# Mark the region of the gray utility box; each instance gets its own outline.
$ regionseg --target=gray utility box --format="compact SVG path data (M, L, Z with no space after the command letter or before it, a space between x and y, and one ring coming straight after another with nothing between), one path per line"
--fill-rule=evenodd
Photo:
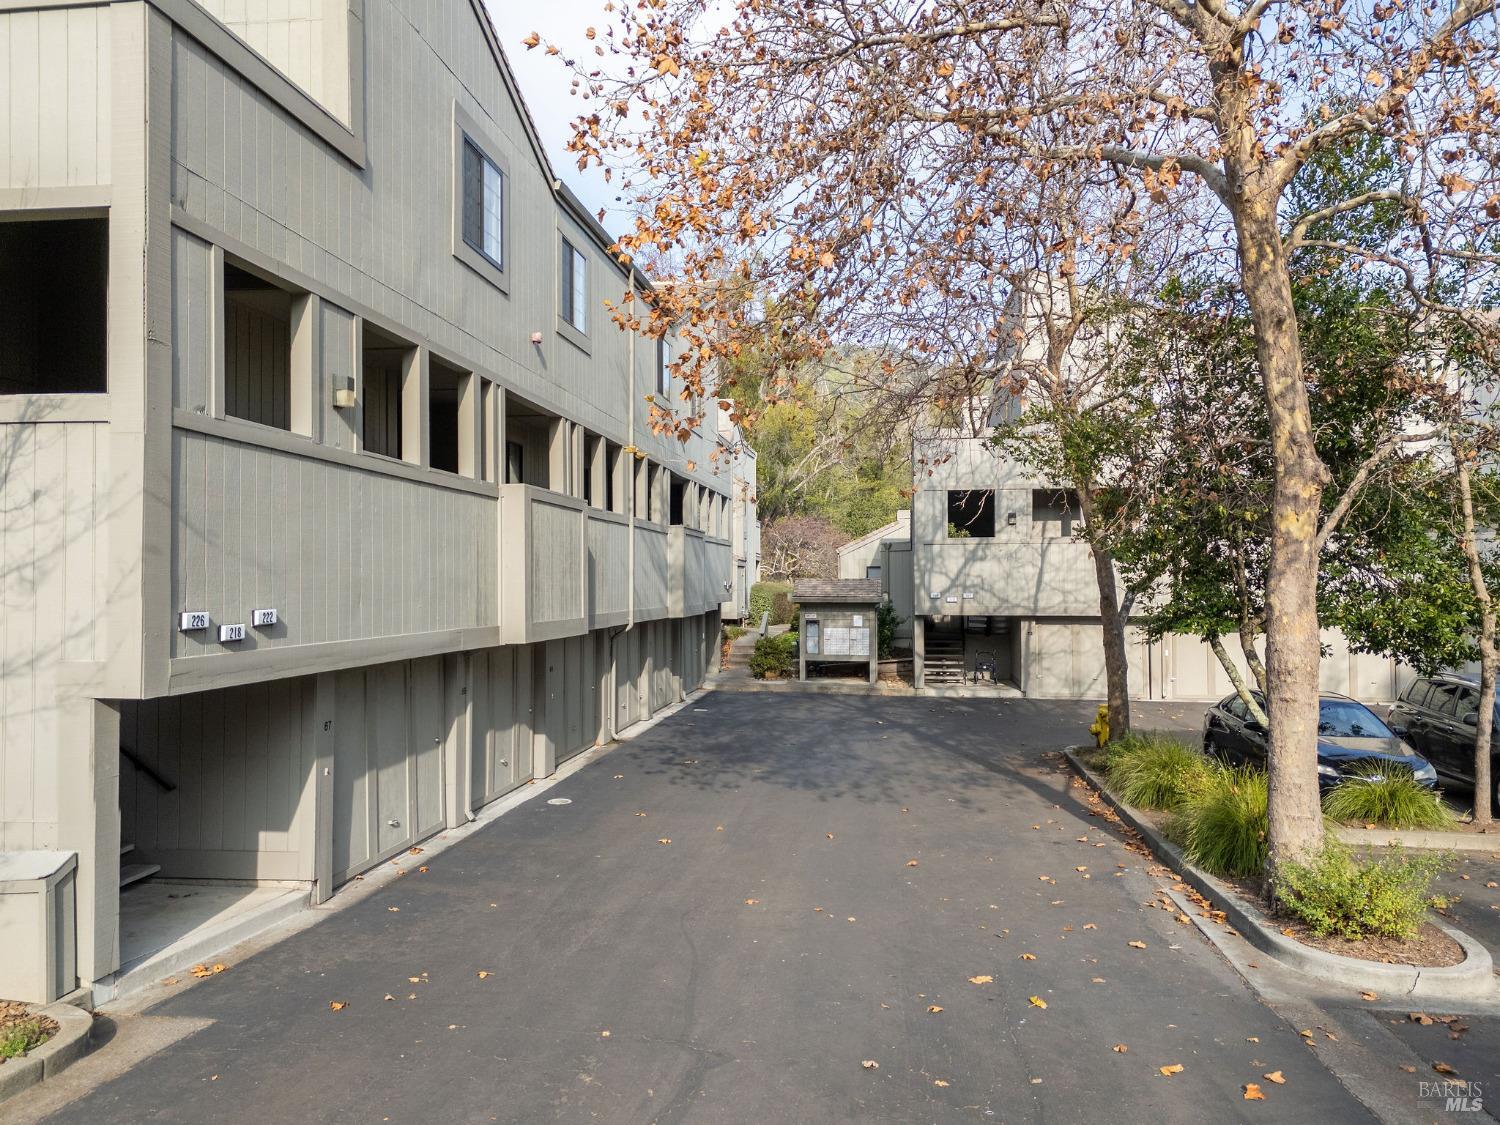
M35 1003L49 1003L73 991L77 986L75 932L75 888L77 865L76 851L40 851L0 852L0 998Z

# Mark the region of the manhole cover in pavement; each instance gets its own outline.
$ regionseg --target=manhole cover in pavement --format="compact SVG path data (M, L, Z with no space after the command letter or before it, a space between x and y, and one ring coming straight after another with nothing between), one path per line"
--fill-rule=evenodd
M550 805L559 806L571 805L572 801L568 798L559 797L550 799L546 802Z

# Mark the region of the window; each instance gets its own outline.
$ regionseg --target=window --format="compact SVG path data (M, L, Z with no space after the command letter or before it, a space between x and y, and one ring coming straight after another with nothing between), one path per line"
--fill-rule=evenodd
M229 416L289 431L290 427L292 323L292 294L259 276L226 262L224 269L224 301L225 413Z
M670 526L681 526L684 522L684 510L687 485L685 481L673 474L670 478L669 485L669 503L668 522Z
M1479 698L1478 693L1465 687L1460 694L1456 714L1459 720L1463 721L1468 717L1477 715L1479 704Z
M948 539L993 538L995 534L995 493L993 489L949 490L947 494L947 535Z
M0 394L100 393L106 390L107 223L104 219L0 222L0 365Z
M562 242L562 266L561 301L562 319L579 333L587 333L587 312L588 296L587 259L565 237Z
M1246 720L1249 716L1249 712L1247 707L1243 700L1237 694L1228 700L1225 705L1225 709L1231 716L1242 721Z
M1411 705L1420 707L1424 705L1427 696L1432 686L1430 681L1418 679L1409 686L1404 696L1404 700Z
M468 136L463 139L462 164L462 233L464 242L482 255L499 270L504 268L503 224L504 214L504 177L500 170Z
M605 450L605 510L622 514L624 510L620 495L624 474L623 450L619 445L606 441Z
M1436 683L1427 702L1427 707L1431 710L1440 714L1451 715L1455 713L1458 690L1458 685L1450 683Z
M670 366L672 361L670 342L664 338L657 341L658 370L657 375L657 394L662 401L661 405L666 405L670 398L672 378Z
M525 482L524 465L524 446L520 441L509 440L505 443L506 455L505 482L509 484L520 484Z
M1320 704L1318 734L1329 737L1362 738L1393 738L1393 734L1377 716L1366 707L1352 700L1324 699Z
M880 580L882 575L882 568L878 565L867 565L865 569L865 580Z

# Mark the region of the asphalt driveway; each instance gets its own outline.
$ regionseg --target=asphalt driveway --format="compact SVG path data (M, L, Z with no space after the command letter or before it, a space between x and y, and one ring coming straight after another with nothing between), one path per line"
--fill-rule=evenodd
M196 1019L202 1027L78 1098L48 1119L60 1122L826 1122L1360 1120L1367 1116L1289 1027L1259 1002L1191 927L1151 904L1150 860L1129 850L1089 808L1049 750L1074 739L1093 711L1088 705L715 693L611 752L545 794L571 804L527 803L432 859L410 857L407 875L202 984L189 982L117 1034L122 1044L157 1021ZM1196 725L1201 710L1165 708L1139 716L1144 725ZM1244 1101L1245 1082L1261 1085L1265 1101ZM1260 1077L1281 1070L1285 1086Z

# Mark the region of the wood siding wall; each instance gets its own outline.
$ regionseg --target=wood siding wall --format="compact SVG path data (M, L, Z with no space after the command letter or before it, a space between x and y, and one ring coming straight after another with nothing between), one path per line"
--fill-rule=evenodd
M174 487L173 599L180 609L207 610L215 623L250 623L253 608L277 608L280 622L267 630L251 630L235 651L498 625L496 594L497 504L490 497L177 429L173 441ZM214 632L174 633L173 655L180 658L225 652Z
M638 524L635 529L636 538L635 571L635 614L637 622L665 616L667 612L669 591L668 574L668 536L666 528Z
M201 0L203 6L277 69L346 124L349 119L349 0Z
M102 185L111 183L110 94L111 71L110 8L101 6L0 12L0 187L31 188Z
M630 591L629 556L629 528L623 517L591 511L588 516L588 582L589 602L587 610L590 623L597 622L602 618L628 612Z
M0 850L47 848L57 845L59 788L56 748L59 732L55 701L55 675L61 661L91 661L103 655L98 613L114 594L105 579L103 529L108 513L101 509L110 486L103 423L36 423L0 424Z

